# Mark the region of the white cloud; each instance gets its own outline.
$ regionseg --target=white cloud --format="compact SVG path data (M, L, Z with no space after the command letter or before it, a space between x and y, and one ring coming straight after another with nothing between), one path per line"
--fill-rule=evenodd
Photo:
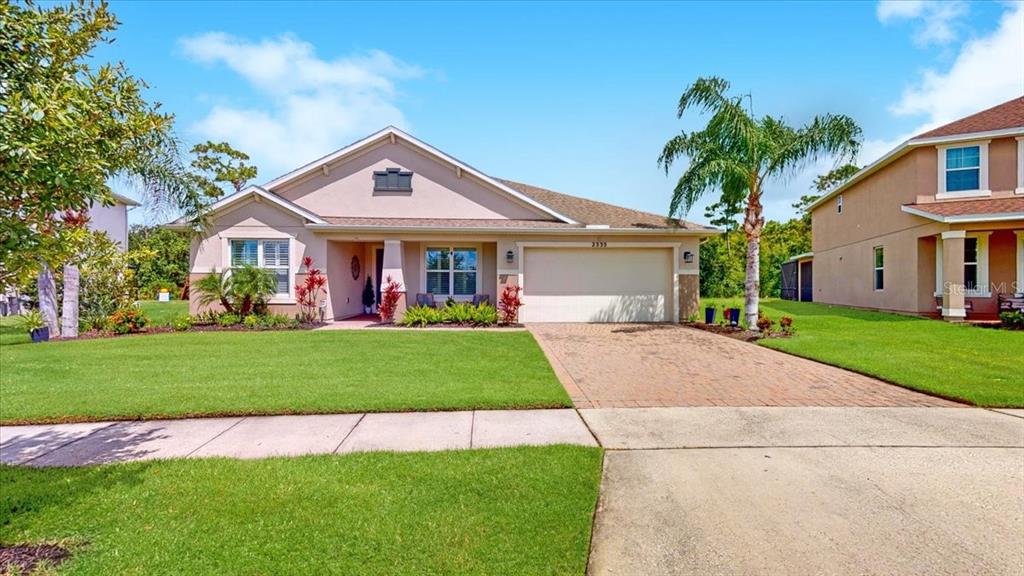
M966 2L950 0L905 0L881 0L877 6L876 13L880 22L887 24L897 21L912 20L916 22L914 37L915 42L923 47L932 44L947 44L957 39L957 26L959 19L967 14L968 6Z
M245 80L255 93L266 98L269 105L261 108L221 104L214 105L208 114L192 127L200 138L226 141L249 154L261 170L260 180L266 180L312 160L389 124L407 128L408 123L397 104L396 81L421 77L425 71L377 50L330 60L318 58L312 44L287 35L255 42L214 32L180 40L185 56L199 63L225 66Z

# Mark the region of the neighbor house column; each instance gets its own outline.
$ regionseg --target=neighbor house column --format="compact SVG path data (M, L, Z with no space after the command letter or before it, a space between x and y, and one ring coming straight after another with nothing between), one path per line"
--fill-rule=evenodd
M674 250L675 270L674 290L675 294L676 312L673 319L678 322L685 321L698 314L700 306L699 299L699 238L687 238Z
M389 279L399 284L400 296L395 316L396 320L402 316L407 306L406 301L407 297L406 293L407 289L403 273L403 248L401 240L384 240L384 246L381 289L382 293L389 280Z
M959 322L966 318L965 299L964 270L964 249L966 232L962 230L952 230L941 233L942 251L942 318L948 321Z

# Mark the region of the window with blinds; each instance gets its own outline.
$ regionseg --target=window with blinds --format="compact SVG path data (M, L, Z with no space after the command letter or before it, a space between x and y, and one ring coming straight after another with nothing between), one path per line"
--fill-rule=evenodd
M239 239L230 241L231 267L250 266L256 266L267 270L274 274L276 280L278 297L286 297L290 295L290 279L291 281L289 250L290 252L289 240L272 240Z

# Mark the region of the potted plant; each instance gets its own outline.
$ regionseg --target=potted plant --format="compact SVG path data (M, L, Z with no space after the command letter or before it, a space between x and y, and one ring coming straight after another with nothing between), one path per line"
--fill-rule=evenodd
M741 310L740 308L731 308L729 316L729 323L734 327L739 325L740 314Z
M41 313L37 310L33 310L18 317L18 323L21 329L29 333L31 338L31 341L35 343L48 341L49 337L49 329Z
M367 274L366 282L361 296L365 314L372 314L374 302L375 297L372 282L372 278Z
M731 318L731 314L733 309L730 307L725 307L723 310L723 315L721 320L722 324L730 323L729 322Z
M716 304L710 304L705 307L705 324L709 325L713 324L715 319L716 313Z

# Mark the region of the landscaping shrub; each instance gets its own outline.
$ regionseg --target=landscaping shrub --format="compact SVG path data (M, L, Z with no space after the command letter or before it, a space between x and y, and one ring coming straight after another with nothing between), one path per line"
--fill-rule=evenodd
M793 318L788 316L781 316L779 323L781 329L784 334L789 335L793 332L792 326L793 322Z
M234 299L234 305L241 316L247 316L256 308L262 308L265 304L267 299L276 292L276 278L270 271L253 266L248 265L232 270L230 278L231 293Z
M432 307L426 306L414 306L407 309L405 313L399 322L400 325L411 327L414 326L424 327L428 325L436 324L442 321L441 311Z
M471 323L476 326L492 326L498 322L498 312L496 307L485 303L481 303L474 307L470 305L471 315Z
M393 322L398 302L400 298L400 284L396 282L388 275L384 289L382 291L381 302L379 306L379 313L382 322L387 323Z
M111 331L117 334L124 334L140 332L147 325L149 321L141 309L134 307L129 307L118 310L108 318L108 326Z
M306 276L302 285L297 287L295 291L296 297L298 303L300 320L304 322L311 323L319 321L319 303L326 294L324 287L328 281L319 268L313 267L313 259L309 256L305 256L302 263L306 271Z
M79 323L80 331L84 332L92 330L102 331L107 329L109 314L101 311L93 310L88 311L84 311L80 314Z
M375 301L375 295L371 276L367 275L361 298L365 313L369 313Z
M218 324L221 313L211 310L207 310L191 317L193 325L205 326L210 325Z
M243 324L246 328L253 329L259 328L261 325L261 320L260 316L254 314L250 314L243 319Z
M757 327L763 334L768 335L771 333L772 326L776 323L765 315L760 315L756 323Z
M1006 311L1000 313L999 316L1002 326L1005 328L1013 330L1024 330L1024 311Z
M190 330L193 326L193 318L187 315L183 315L177 317L172 320L171 325L175 331L185 331Z
M219 325L225 327L237 325L241 322L241 318L238 314L232 313L224 313L219 316L217 321Z
M506 286L499 300L498 309L501 315L501 322L504 324L512 324L518 322L518 310L523 304L520 296L521 286Z
M283 328L297 326L298 322L282 314L274 314L270 313L259 317L260 327L268 329L277 328Z
M441 310L442 321L446 323L455 324L468 324L472 317L471 306L465 304L454 303L447 304Z

